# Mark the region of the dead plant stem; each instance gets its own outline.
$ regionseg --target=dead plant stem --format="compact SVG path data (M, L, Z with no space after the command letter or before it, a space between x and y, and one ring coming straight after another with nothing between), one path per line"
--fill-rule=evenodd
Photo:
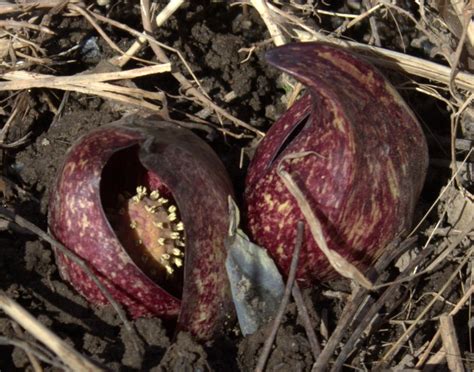
M416 319L417 321L410 326L402 335L386 352L382 358L379 362L377 366L377 370L380 370L387 366L402 346L409 338L414 331L417 325L417 322L423 319L424 317L434 304L449 286L461 270L471 257L473 252L474 248L471 248L465 255L458 267L451 275L445 283L434 297L420 313ZM471 224L464 231L460 236L464 238L467 234L474 226L474 219ZM459 243L460 241L463 239L459 239Z
M100 371L102 370L84 357L62 340L55 334L39 322L33 316L17 303L4 294L2 290L0 293L0 308L9 316L21 325L27 331L50 348L71 370L82 371Z
M263 372L266 364L274 341L278 330L290 299L291 294L296 275L301 247L303 242L304 232L304 222L298 221L296 229L297 229L296 240L289 272L284 294L277 313L276 314L271 327L270 332L264 343L263 348L258 360L255 372Z
M294 299L298 310L298 313L302 320L308 340L309 340L314 359L317 360L321 351L321 347L317 338L316 334L314 330L306 307L304 303L303 297L298 284L295 280L293 287L292 294Z

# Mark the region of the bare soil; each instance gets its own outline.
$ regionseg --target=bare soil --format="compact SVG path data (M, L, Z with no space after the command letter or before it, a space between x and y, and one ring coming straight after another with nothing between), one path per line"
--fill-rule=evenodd
M249 371L254 368L271 325L264 326L254 334L244 338L235 324L218 340L201 345L185 333L175 334L158 318L145 318L131 321L145 344L144 355L136 354L129 334L111 306L99 307L90 304L59 276L52 248L36 236L16 226L10 225L0 232L0 289L27 309L41 322L82 354L108 370L199 371ZM154 36L159 41L180 51L210 97L231 114L264 132L284 109L283 91L278 84L279 73L266 64L262 54L271 46L267 29L256 12L251 7L229 6L224 2L192 1L180 8ZM27 143L14 149L4 149L1 156L3 171L0 186L1 204L47 231L47 213L50 187L67 150L79 137L92 129L118 119L132 108L97 97L71 92L66 99L62 90L31 89L10 94L1 92L2 104L8 112L20 99L27 115L15 117L5 142L11 143L32 132ZM368 368L380 358L387 344L395 342L403 332L402 321L416 318L457 267L463 253L473 242L467 238L456 248L455 252L432 273L413 279L412 285L402 286L383 308L373 325L371 335L361 340L348 362L348 369ZM33 71L58 75L71 75L91 69L116 54L83 17L67 17L61 12L52 15L50 27L58 34L45 36L41 44L51 56L56 55L53 66L33 65ZM386 75L399 90L422 122L428 136L431 158L449 161L449 113L439 100L402 88L409 78L387 70ZM291 303L280 328L266 368L270 371L310 371L314 362L309 343L295 305ZM330 333L335 327L351 289L348 283L342 280L304 290L304 297L314 327L321 336L321 324L325 324ZM195 129L218 153L230 172L240 200L248 157L244 156L243 168L238 166L242 147L250 155L254 143L251 135L240 139L222 135L219 131ZM462 285L470 285L468 269L463 269L456 280L423 318L423 323L412 338L410 346L413 353L430 341L437 327L437 316L450 310L462 295ZM168 74L133 80L137 87L167 93L169 115L177 120L189 120L188 114L197 114L202 108L181 95L179 84ZM448 167L432 161L415 220L420 220L452 175ZM96 10L115 20L139 29L141 22L138 3L122 1L108 8L95 6ZM21 348L3 344L0 338L0 371L33 370L29 357ZM455 318L458 339L467 365L469 357L471 335L469 310L465 308ZM0 311L0 337L37 344L35 339ZM435 208L418 232L415 251L421 248L444 210L458 211L450 198L445 200L445 208ZM378 17L379 31L385 46L398 49L402 42L389 17ZM420 33L404 19L397 17L408 53L428 58L424 50L409 43L420 37ZM134 40L129 34L105 27L116 43L125 50ZM364 41L371 32L367 23L346 34L354 39ZM439 252L446 244L446 236L438 235L430 242ZM326 9L345 12L354 11L343 0ZM334 28L339 22L337 17L323 17L322 27ZM58 117L52 112L48 99L57 107L65 99L64 111ZM151 50L145 47L137 56L143 59L154 59ZM392 264L386 272L387 280L393 279L399 272ZM81 46L63 58L57 54L77 45ZM256 45L256 49L244 63L247 53L241 49ZM232 90L237 97L230 102L225 102L224 95ZM443 222L444 228L454 228L454 218ZM53 365L43 363L44 370L59 370ZM214 115L206 119L219 126L218 118ZM175 64L188 76L188 71L179 63ZM179 61L175 54L169 53L173 62ZM5 122L9 115L1 115L1 121ZM399 357L392 364L402 364Z

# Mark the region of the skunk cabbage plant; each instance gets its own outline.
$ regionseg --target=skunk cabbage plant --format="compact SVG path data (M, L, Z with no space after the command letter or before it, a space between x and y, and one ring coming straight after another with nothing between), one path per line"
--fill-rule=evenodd
M86 262L115 299L124 305L133 317L151 315L177 319L177 329L186 329L202 340L213 338L232 315L232 302L224 264L226 256L224 244L228 226L228 196L233 194L231 183L221 162L209 146L192 132L170 123L134 117L129 117L97 129L80 138L68 152L52 191L49 213L49 227L54 236ZM103 304L107 302L102 292L78 265L57 251L56 256L61 275L73 285L82 295L95 304Z
M294 104L271 128L257 149L248 171L245 194L249 230L254 241L268 250L284 274L288 274L296 233L296 222L305 219L295 199L286 187L278 172L279 166L290 174L323 227L323 233L329 248L336 251L361 270L367 269L391 241L409 228L412 222L415 207L424 182L428 161L428 152L425 137L415 116L392 86L379 71L367 62L344 49L321 43L294 43L270 50L266 56L269 63L294 77L307 87L307 94ZM327 280L334 276L335 272L313 239L310 229L306 228L304 245L301 252L297 276L302 283L308 284L315 280Z

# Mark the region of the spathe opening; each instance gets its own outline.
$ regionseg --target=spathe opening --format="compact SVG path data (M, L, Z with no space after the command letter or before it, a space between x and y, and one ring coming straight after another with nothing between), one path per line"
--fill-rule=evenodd
M184 225L180 220L178 209L170 191L159 179L157 175L146 169L141 163L138 156L139 149L137 145L117 151L109 160L102 171L100 186L102 204L107 218L118 239L129 256L145 275L176 298L181 298L183 283L185 236Z
M301 132L308 122L310 114L308 113L293 126L292 130L288 133L286 137L280 146L275 153L271 160L267 165L267 169L271 167L274 163L280 156L289 146Z

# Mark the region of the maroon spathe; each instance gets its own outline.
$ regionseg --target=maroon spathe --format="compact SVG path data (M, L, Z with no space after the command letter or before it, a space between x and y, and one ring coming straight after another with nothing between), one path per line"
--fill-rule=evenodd
M271 253L282 271L287 275L294 245L296 221L305 219L296 202L276 172L283 157L291 153L310 152L316 153L283 162L284 167L296 181L322 225L329 248L337 251L363 270L380 254L382 249L397 236L407 230L411 225L415 206L424 182L428 161L428 152L425 137L414 115L391 85L373 66L343 49L321 43L294 43L267 52L267 60L276 67L293 76L307 86L308 94L295 103L271 128L259 146L249 168L245 191L248 223L252 238ZM299 280L308 283L315 279L324 280L332 277L335 273L313 239L307 227L298 272ZM302 120L306 120L303 127L296 135L292 133Z
M224 167L210 147L190 131L169 123L133 117L129 117L95 130L81 138L69 151L52 192L49 214L50 230L56 238L86 261L117 301L123 304L134 317L145 315L155 315L166 318L178 317L178 329L187 329L200 339L209 339L222 330L224 324L233 314L231 297L224 264L226 256L224 241L228 226L227 197L233 194L232 187ZM101 179L105 165L114 154L132 146L138 146L137 155L142 166L149 171L149 183L164 183L172 193L186 230L186 247L182 299L175 298L148 277L132 260L118 239L105 214L101 199ZM107 301L92 280L75 264L56 251L58 265L62 276L73 284L76 289L93 303L103 304ZM125 165L121 173L116 175L118 180L127 176Z

